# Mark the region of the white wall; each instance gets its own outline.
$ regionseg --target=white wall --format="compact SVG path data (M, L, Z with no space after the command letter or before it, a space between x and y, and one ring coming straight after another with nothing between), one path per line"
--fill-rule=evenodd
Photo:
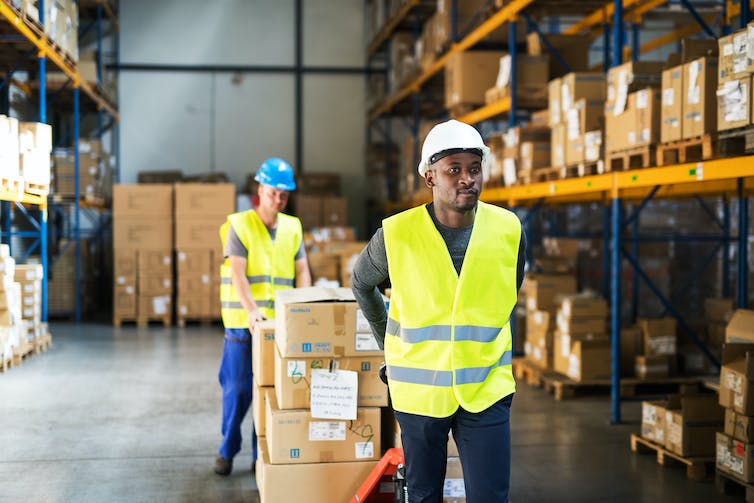
M292 74L228 73L122 71L119 85L121 117L120 140L122 183L133 183L141 170L182 169L186 174L215 170L225 172L239 187L266 157L277 156L295 162L295 81ZM294 0L129 0L121 3L120 62L126 64L210 65L294 65ZM306 74L303 79L303 172L338 172L343 176L344 195L349 198L350 224L364 228L363 156L365 131L364 75ZM303 26L304 66L340 66L359 67L364 65L363 0L305 0Z

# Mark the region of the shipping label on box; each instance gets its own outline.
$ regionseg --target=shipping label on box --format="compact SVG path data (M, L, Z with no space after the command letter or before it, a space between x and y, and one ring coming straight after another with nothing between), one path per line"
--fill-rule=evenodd
M288 409L309 408L311 404L311 385L312 371L330 368L358 372L358 384L357 405L362 406L369 406L382 407L387 406L387 386L379 379L379 369L384 357L350 357L333 359L329 358L305 358L301 357L283 358L278 351L274 353L274 383L278 404L281 409Z
M314 419L309 410L283 410L278 408L274 394L268 394L266 413L266 431L271 464L321 463L379 459L381 451L380 446L380 408L365 407L357 409L357 419L349 421Z
M654 442L660 445L664 445L665 439L665 413L668 401L644 401L642 404L642 413L641 436L646 439Z
M167 295L159 295L155 296L147 295L138 295L138 316L142 318L159 317L170 317L172 310L171 296Z
M357 305L350 289L311 287L277 291L275 300L276 312L275 338L277 346L283 357L364 356L378 356L382 354L371 336L371 330L365 320L360 321Z
M679 66L663 71L662 76L661 131L661 141L665 143L682 139L682 120L684 96L683 91L684 87L683 84L684 66Z
M717 90L717 118L718 130L721 131L746 126L751 123L751 77L747 76L722 83L721 82Z
M716 465L717 469L726 473L733 475L739 480L746 483L754 482L754 445L745 443L726 435L726 434L718 432L716 435Z

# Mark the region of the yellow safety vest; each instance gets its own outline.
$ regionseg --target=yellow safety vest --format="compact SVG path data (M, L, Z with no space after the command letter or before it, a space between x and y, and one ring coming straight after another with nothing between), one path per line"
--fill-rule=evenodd
M512 343L509 320L517 298L516 278L521 225L517 217L508 210L479 202L473 228L460 275L456 272L446 244L433 222L425 206L410 209L384 220L383 229L392 291L384 346L392 404L396 411L441 418L451 416L460 406L471 412L481 412L516 390L512 369Z
M274 318L274 291L282 289L293 288L295 279L295 256L299 249L302 239L302 227L298 218L280 213L277 215L276 236L274 243L263 222L254 209L229 215L226 222L220 227L220 235L224 250L227 239L228 227L232 227L242 244L246 247L248 254L246 272L252 297L259 308L260 313L268 319ZM245 328L249 326L248 315L241 303L236 290L232 283L230 259L226 258L220 268L221 280L220 294L222 318L225 328Z

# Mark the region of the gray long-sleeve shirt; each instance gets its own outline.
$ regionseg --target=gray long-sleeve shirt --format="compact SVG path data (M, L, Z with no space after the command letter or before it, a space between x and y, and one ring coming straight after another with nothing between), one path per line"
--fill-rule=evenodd
M388 279L388 265L383 230L379 228L363 251L355 264L351 279L353 292L364 314L381 349L383 349L387 318L385 306L377 287ZM433 204L429 203L427 208L431 218L446 244L457 274L460 274L461 268L472 232L473 226L465 228L451 228L440 224L435 215ZM517 276L517 291L521 287L524 277L526 238L522 227L518 253Z

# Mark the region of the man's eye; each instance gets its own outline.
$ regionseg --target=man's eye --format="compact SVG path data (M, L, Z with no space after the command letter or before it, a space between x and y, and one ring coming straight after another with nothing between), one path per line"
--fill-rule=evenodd
M454 175L460 173L460 168L455 167L451 167L449 170L449 173Z
M480 173L481 169L480 167L472 167L471 169L470 167L470 172L475 175Z

